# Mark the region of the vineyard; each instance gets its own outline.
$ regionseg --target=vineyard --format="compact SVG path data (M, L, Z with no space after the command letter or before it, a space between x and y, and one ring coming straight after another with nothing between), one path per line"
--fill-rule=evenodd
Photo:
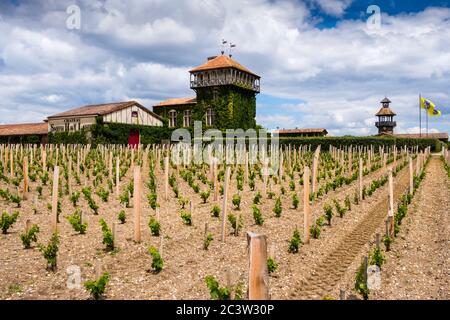
M450 153L444 149L441 154L431 154L429 147L420 151L418 147L330 147L326 150L309 146L284 146L279 152L276 172L269 172L269 161L273 148L259 154L261 161L252 163L246 150L216 152L209 148L203 164L195 164L192 147L181 150L182 164L173 147L150 145L133 148L115 145L44 145L0 145L0 208L2 233L0 237L0 299L313 299L393 299L422 298L449 299L448 284L450 188ZM241 162L227 164L219 155L230 154ZM429 280L437 287L432 292L420 289L430 287ZM376 276L381 277L381 284L377 287Z

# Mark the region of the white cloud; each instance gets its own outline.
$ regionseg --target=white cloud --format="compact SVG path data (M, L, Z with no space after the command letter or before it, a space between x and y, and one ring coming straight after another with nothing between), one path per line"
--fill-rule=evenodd
M58 110L82 104L130 99L136 99L151 104L164 98L195 95L189 88L189 68L204 62L206 56L218 53L220 39L224 38L238 44L233 57L261 76L262 93L280 98L300 99L304 104L287 104L258 108L258 121L268 126L326 127L333 134L375 134L374 116L384 95L388 95L397 114L398 131L406 131L417 126L417 102L419 93L432 99L440 106L445 116L432 120L433 128L447 131L449 126L450 100L448 89L450 77L450 8L430 8L422 12L394 16L382 15L382 29L374 33L367 30L365 21L341 21L332 29L316 29L308 5L313 2L329 15L341 16L352 1L330 1L314 0L303 2L258 0L230 1L195 0L191 1L136 0L78 1L82 11L81 31L70 31L65 28L66 7L74 1L23 2L19 7L6 10L0 23L0 101L1 121L13 122L18 120L11 110L18 110L39 119Z
M345 9L354 1L352 0L314 0L320 7L324 12L330 15L339 17L343 15L345 11Z

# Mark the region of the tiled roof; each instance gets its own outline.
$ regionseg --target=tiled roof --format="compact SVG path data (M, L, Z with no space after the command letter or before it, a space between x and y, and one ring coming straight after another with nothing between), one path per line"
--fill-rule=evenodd
M48 125L45 121L41 123L16 124L4 125L0 125L0 136L8 136L29 135L44 135L48 134Z
M109 103L105 104L89 105L84 106L73 109L60 113L47 117L50 119L53 118L65 117L84 116L96 116L105 115L117 111L124 109L131 106L136 105L155 116L159 118L158 116L137 102L135 101L125 101L127 102Z
M377 112L376 116L386 116L390 115L395 116L396 114L396 113L392 111L389 107L383 107Z
M282 134L296 134L315 133L327 133L327 130L324 128L298 128L294 129L283 129L275 130L275 133Z
M191 97L187 98L174 98L168 99L158 103L159 104L154 105L154 107L158 107L175 105L179 105L196 104L196 102L197 102L195 97Z
M425 134L427 133L418 134L420 133L408 134L394 134L395 137L404 138L410 138L417 139L421 138L440 139L444 139L448 140L448 134L447 132L444 132L440 133L431 133Z
M209 60L205 63L201 65L190 70L191 73L199 71L215 69L230 68L234 68L242 71L259 77L259 76L255 74L230 57L225 55L221 55Z

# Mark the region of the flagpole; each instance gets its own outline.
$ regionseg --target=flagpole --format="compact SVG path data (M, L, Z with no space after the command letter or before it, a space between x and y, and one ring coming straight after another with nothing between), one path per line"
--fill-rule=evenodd
M426 136L428 139L428 110L426 110Z
M419 137L421 137L421 94L419 94Z

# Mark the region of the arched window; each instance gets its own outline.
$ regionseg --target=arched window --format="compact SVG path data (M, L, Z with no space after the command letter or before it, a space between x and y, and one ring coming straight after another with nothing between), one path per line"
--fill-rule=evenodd
M214 110L212 108L208 108L206 111L206 125L208 126L212 126L214 123Z
M177 121L177 112L175 110L171 110L170 112L169 110L169 127L175 127L177 122L176 119Z
M183 125L184 127L188 127L191 126L192 111L190 110L184 110Z

